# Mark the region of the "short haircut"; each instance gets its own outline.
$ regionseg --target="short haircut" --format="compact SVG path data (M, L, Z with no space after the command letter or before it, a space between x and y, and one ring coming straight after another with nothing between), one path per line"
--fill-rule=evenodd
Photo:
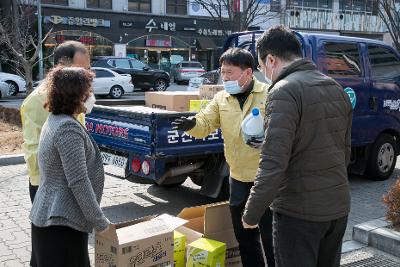
M58 66L51 71L48 75L48 92L44 107L54 114L64 114L71 115L84 112L83 101L85 101L90 95L91 88L94 75L91 71L78 67L68 67Z
M254 58L252 54L248 51L244 49L238 48L230 48L222 54L219 60L220 66L223 64L233 65L239 67L243 70L249 68L253 69L254 71Z
M267 56L269 54L273 55L285 61L290 61L295 58L302 57L301 45L294 32L288 29L281 25L279 25L271 28L263 33L261 37L258 40L256 45L258 54L263 61Z
M55 49L54 54L54 64L55 66L61 63L62 64L67 65L72 64L74 56L78 52L85 54L89 52L88 51L85 46L81 43L76 41L68 41L66 42L61 44Z

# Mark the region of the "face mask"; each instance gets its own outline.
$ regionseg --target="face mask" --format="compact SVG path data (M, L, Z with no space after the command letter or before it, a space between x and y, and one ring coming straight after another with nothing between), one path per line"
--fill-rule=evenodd
M84 102L84 106L86 109L85 113L88 114L91 112L96 101L96 99L94 95L95 94L91 94L89 98Z
M228 81L223 81L223 83L225 91L231 95L233 95L242 93L242 87L240 86L238 81L240 80L243 74L237 79L239 80ZM246 82L245 85L247 82L246 80Z

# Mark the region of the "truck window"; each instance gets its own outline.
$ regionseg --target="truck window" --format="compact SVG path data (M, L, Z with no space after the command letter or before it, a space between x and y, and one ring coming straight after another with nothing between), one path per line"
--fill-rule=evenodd
M129 69L131 68L128 60L126 59L115 59L115 67L125 69Z
M360 62L360 54L358 44L348 43L327 42L323 44L325 53L323 56L322 61L324 68L324 73L334 78L347 78L362 77L362 68Z
M377 80L392 80L400 76L400 62L398 58L394 52L387 48L381 47L382 46L369 45L368 50L371 68L371 75L372 79Z

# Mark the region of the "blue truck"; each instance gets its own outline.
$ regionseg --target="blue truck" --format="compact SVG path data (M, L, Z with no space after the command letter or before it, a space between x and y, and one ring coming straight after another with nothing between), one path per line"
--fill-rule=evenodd
M375 180L383 180L388 178L393 172L400 149L400 54L391 47L381 41L332 35L295 32L302 46L303 56L313 61L323 73L334 78L348 94L353 105L352 156L349 172ZM125 177L133 182L155 183L161 186L174 186L182 184L188 177L201 188L200 193L207 196L225 198L228 194L229 167L225 161L223 151L223 138L219 129L204 139L196 139L183 132L172 129L171 122L182 116L192 116L196 113L166 111L143 107L114 107L96 106L87 119L86 126L98 144L103 154L103 162L125 168ZM257 59L255 44L263 31L233 33L225 42L224 50L234 46L248 49ZM257 72L256 77L261 75Z

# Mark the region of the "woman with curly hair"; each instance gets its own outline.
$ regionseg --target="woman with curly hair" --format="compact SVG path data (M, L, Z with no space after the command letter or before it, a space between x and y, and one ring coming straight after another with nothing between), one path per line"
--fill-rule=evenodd
M55 266L85 267L90 266L88 254L88 234L94 229L103 232L108 230L110 222L99 207L104 185L104 171L100 152L95 142L87 132L85 128L78 122L74 115L81 113L90 113L95 101L92 89L93 74L89 71L82 68L70 67L57 67L50 74L48 95L44 106L49 110L50 114L42 129L39 145L38 156L40 175L40 185L29 217L32 223L32 245L38 267Z

